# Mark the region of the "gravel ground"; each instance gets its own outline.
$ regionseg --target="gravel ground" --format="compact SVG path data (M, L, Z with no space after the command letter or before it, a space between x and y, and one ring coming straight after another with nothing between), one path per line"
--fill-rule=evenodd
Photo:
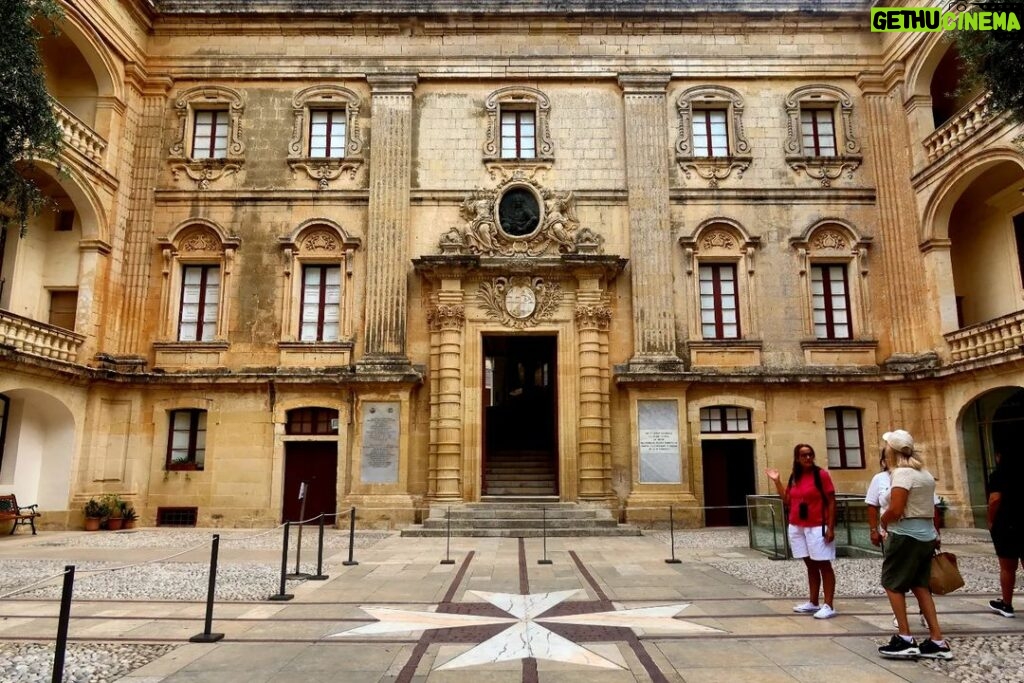
M175 649L174 645L136 644L87 644L69 643L66 651L63 681L67 683L111 683ZM53 645L30 643L0 643L0 680L21 683L47 683L51 680L54 651Z
M110 532L106 531L70 534L38 543L33 547L135 548L154 548L183 549L210 543L213 534L220 534L220 549L246 549L251 550L278 549L282 547L282 528L245 531L189 528L185 529L140 529ZM348 530L325 529L324 540L325 550L335 551L348 548ZM355 548L368 548L395 532L376 531L356 531L355 536ZM303 548L316 547L318 528L306 526L303 532ZM294 549L297 544L297 529L290 530L289 546Z

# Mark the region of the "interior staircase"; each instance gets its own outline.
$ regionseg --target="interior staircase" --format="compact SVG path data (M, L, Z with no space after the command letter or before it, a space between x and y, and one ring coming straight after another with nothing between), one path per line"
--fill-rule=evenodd
M546 451L516 450L489 453L485 463L484 496L558 496L557 471L554 457Z
M402 536L422 537L427 536L437 537L446 535L448 527L448 514L450 509L451 535L457 537L541 537L546 532L546 536L640 536L640 530L634 526L619 524L608 509L594 505L561 502L554 496L513 497L499 496L486 496L480 503L466 503L450 506L431 506L429 516L422 524L403 529Z

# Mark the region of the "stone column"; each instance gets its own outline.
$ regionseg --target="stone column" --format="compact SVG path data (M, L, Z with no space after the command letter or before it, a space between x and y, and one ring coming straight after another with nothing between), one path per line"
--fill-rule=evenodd
M920 307L919 302L929 299L920 274L926 270L918 244L920 232L914 191L905 180L913 175L913 162L907 116L902 104L902 72L896 70L881 74L860 74L858 84L864 93L865 129L872 132L866 138L867 148L866 153L873 161L878 210L877 239L879 256L886 274L885 291L891 323L886 327L894 331L886 341L890 346L889 361L909 362L929 346L928 329L938 329L938 320L929 320L934 314L933 307Z
M620 74L619 82L624 98L627 186L629 207L634 345L630 366L658 364L659 370L682 371L682 365L676 351L671 262L673 239L670 233L669 184L670 155L673 148L667 116L666 88L670 78L668 74Z
M410 365L406 351L407 272L409 267L410 202L413 92L417 81L415 74L379 74L367 76L372 94L371 116L372 128L369 189L369 222L367 234L367 273L364 357L359 365L389 368L404 368Z
M462 500L462 450L463 445L462 412L462 381L464 310L461 289L457 291L443 290L437 294L438 305L432 308L428 314L431 332L432 365L436 363L436 372L432 372L430 430L431 434L429 476L433 483L429 494L436 500Z
M575 315L578 337L579 359L579 418L578 443L579 499L602 499L611 496L610 468L611 462L608 354L608 331L611 319L611 310L603 303L601 292L578 292Z

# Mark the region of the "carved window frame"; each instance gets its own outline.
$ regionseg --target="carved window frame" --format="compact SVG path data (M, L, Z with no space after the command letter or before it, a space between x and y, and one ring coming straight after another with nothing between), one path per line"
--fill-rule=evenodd
M162 324L160 331L161 345L203 348L227 345L226 335L227 324L230 319L232 268L235 253L240 243L240 238L229 235L215 223L205 219L193 218L181 224L168 236L158 240L163 260L161 298ZM199 266L216 265L220 270L220 285L216 331L213 341L180 341L178 337L184 267Z
M222 86L204 85L185 90L175 99L174 108L178 120L175 139L169 149L169 162L176 181L182 172L196 182L198 189L208 189L211 183L239 171L244 164L245 145L242 139L242 117L245 107L245 98L243 92ZM228 115L228 137L226 155L221 158L192 158L196 112L210 110L226 111Z
M746 341L757 340L760 334L759 323L755 314L757 310L757 299L754 285L755 255L760 245L760 238L749 234L737 221L722 217L716 217L703 222L691 237L683 237L678 241L684 252L684 265L686 276L686 291L688 316L689 340L693 342L726 346L742 344ZM735 266L738 324L740 336L735 338L705 338L702 333L699 282L700 265L730 264Z
M534 171L541 168L550 168L554 161L554 146L551 138L549 121L550 103L548 96L538 89L522 86L507 86L494 91L485 99L485 109L487 120L486 138L483 149L483 162L491 170L509 169L510 174L515 170ZM535 112L536 157L523 159L501 158L501 112L503 108L517 110L531 110Z
M791 247L795 250L799 263L799 274L803 281L801 289L805 337L810 343L830 344L871 340L872 333L869 306L869 265L868 252L873 238L863 236L849 223L840 219L830 218L817 221L801 235L790 240ZM813 265L837 265L844 265L846 269L847 294L850 304L850 337L843 339L828 339L815 337L812 309L813 303L810 272Z
M676 144L676 161L687 180L695 175L708 182L709 188L715 188L734 173L737 180L748 169L753 159L749 142L745 137L743 124L744 100L737 90L723 86L711 85L702 85L689 88L681 93L676 101L678 116L678 136ZM694 154L692 131L694 110L725 109L728 141L728 154L724 156L698 156Z
M784 104L787 116L787 138L784 145L786 162L794 172L805 172L808 177L819 181L822 187L830 187L833 182L845 174L849 180L853 178L853 172L862 164L861 146L854 133L854 120L855 112L853 99L844 89L826 84L811 84L794 89L785 97ZM827 109L832 111L836 140L836 156L809 156L805 154L802 139L801 112L806 109Z
M305 221L290 235L279 239L284 261L283 278L282 335L281 344L308 347L323 347L350 346L354 339L354 323L353 280L355 253L361 246L361 239L351 236L338 224L328 219L318 218ZM301 341L301 326L302 274L305 265L340 265L342 277L341 282L339 322L339 337L337 341Z
M359 114L362 103L358 93L348 88L335 85L319 85L306 88L296 93L292 100L293 116L293 130L287 153L287 162L293 173L304 171L308 177L316 181L319 189L327 189L331 183L346 173L352 180L364 162L364 143L359 125ZM309 156L311 110L341 110L345 112L346 128L345 153L343 157L313 157Z

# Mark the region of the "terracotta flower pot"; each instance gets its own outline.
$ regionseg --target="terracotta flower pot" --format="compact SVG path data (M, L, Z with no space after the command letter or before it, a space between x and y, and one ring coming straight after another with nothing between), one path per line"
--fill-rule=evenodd
M84 529L87 531L95 531L99 530L101 521L100 518L90 517L86 517L84 521Z
M107 519L107 526L108 530L115 531L121 529L123 524L123 517L111 517Z

